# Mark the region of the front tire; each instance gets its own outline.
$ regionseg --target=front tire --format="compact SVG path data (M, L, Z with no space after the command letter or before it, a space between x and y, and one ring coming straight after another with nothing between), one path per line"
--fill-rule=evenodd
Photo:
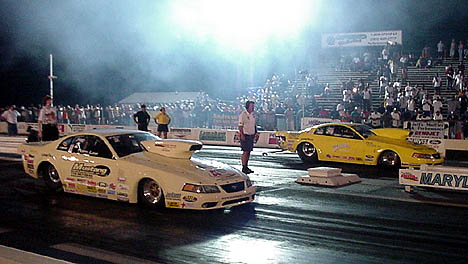
M317 150L314 145L308 142L303 142L305 143L301 143L297 148L297 152L299 156L304 163L315 163L318 161L318 157Z
M143 205L153 207L163 207L164 203L164 197L163 190L159 184L155 181L151 179L145 179L141 181L140 182L138 188L138 196L139 200Z
M56 169L52 164L48 163L42 167L41 170L41 175L47 187L53 191L60 191L62 188L62 183L59 175Z
M392 151L384 151L380 156L379 158L378 165L383 167L392 168L399 168L401 164L401 161L397 153L396 153Z

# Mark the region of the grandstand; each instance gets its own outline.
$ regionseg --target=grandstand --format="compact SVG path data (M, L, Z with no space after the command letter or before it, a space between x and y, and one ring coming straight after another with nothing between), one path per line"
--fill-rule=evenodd
M326 97L317 96L315 99L318 106L328 110L334 110L338 103L342 102L343 97L341 89L342 83L347 81L351 78L355 82L363 78L364 83L369 83L372 91L372 100L371 104L374 110L383 102L383 97L379 97L380 89L378 82L379 77L376 72L363 72L344 70L336 70L337 65L329 64L324 68L316 70L318 77L318 82L320 86L324 86L328 82L330 86L330 95ZM414 66L408 66L407 79L401 86L406 86L406 82L410 82L411 87L417 85L420 87L424 86L431 96L435 93L432 81L436 72L442 79L443 84L440 94L444 104L442 112L446 117L447 101L451 98L458 94L458 90L446 90L446 84L445 67L451 65L455 68L459 63L458 59L445 58L441 62L441 64L428 68L418 68ZM305 89L306 82L301 78L297 76L293 83L298 90ZM403 80L400 70L397 75L398 79Z

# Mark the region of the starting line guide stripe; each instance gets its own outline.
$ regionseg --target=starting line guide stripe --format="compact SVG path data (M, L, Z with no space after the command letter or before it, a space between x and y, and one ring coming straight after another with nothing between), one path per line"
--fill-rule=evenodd
M34 253L21 250L1 245L0 246L0 263L7 264L31 263L52 264L72 264L69 262Z
M146 263L147 264L157 264L157 262L154 262L137 258L109 251L91 247L81 245L74 243L62 243L64 244L59 244L51 246L52 248L72 253L83 256L91 257L92 258L114 263L119 264L125 264L129 263L140 264Z

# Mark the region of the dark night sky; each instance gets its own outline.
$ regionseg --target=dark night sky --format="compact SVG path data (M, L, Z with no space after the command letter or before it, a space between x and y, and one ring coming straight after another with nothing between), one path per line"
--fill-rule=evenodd
M426 42L433 44L440 38L446 40L453 38L468 40L468 7L460 1L414 0L379 1L375 0L337 0L333 1L315 0L309 21L294 38L284 40L272 39L253 50L247 55L219 45L210 39L199 41L173 24L170 5L179 1L119 0L84 0L80 1L64 0L0 0L1 15L0 20L0 78L3 92L0 98L0 105L39 103L42 96L49 93L49 83L47 78L49 67L48 55L53 52L55 59L55 74L59 77L54 83L56 104L113 103L136 91L206 91L216 96L233 96L243 87L261 84L271 73L292 73L296 67L306 67L318 57L321 32L352 32L402 29L404 44L410 48L420 48ZM239 13L239 20L243 20L243 14Z

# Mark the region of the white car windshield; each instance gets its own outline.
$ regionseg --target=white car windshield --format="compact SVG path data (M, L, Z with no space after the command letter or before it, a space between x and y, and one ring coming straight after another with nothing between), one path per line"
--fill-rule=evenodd
M143 147L140 144L140 142L150 140L158 140L161 139L149 133L133 133L131 134L123 134L119 135L107 136L106 138L115 151L119 157L123 157L131 154L143 151Z
M365 138L369 138L367 137L372 136L377 135L371 131L372 129L372 128L366 125L356 125L352 127L361 135Z

